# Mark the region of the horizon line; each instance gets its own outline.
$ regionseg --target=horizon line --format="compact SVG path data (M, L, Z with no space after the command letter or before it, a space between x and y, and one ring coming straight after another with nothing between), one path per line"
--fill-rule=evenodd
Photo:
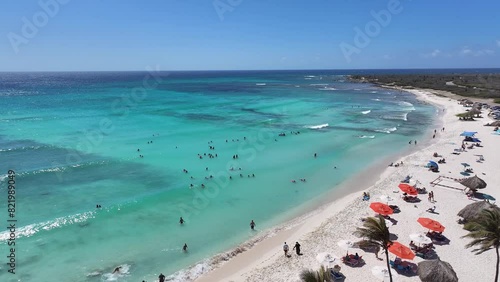
M367 68L325 69L220 69L192 70L157 70L160 72L233 72L256 71L345 71L379 70L491 70L500 70L500 67L489 67L485 68L481 67L480 68L474 67L462 67L458 68ZM48 73L77 72L145 72L149 70L28 70L14 71L0 70L0 73L27 73L44 72Z

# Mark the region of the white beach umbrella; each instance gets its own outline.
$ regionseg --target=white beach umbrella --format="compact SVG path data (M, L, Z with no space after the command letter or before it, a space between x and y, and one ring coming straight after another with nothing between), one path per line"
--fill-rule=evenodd
M387 267L381 266L375 266L370 270L372 270L372 274L380 280L386 282L390 281L389 280L389 273ZM397 275L396 271L391 271L391 276L392 274L393 281L396 281L398 274Z
M349 248L353 248L354 246L354 242L350 240L342 240L338 242L338 246L343 249L347 251Z
M330 253L326 252L321 252L323 253L319 253L316 257L317 261L326 266L329 267L330 265L339 264L341 260L340 259L340 258Z
M423 234L419 233L415 233L417 234L411 234L409 235L410 239L414 241L415 243L422 244L428 244L432 243L432 240L428 237Z
M385 219L384 218L387 227L393 226L394 224L392 221Z

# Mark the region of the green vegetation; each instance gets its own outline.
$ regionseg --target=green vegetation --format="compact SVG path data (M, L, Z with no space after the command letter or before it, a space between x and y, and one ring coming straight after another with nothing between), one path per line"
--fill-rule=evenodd
M303 270L300 274L301 281L306 282L319 282L330 281L330 276L328 272L323 265L321 267L318 271L310 270Z
M490 210L485 208L478 217L465 224L464 228L471 231L468 234L462 237L472 238L474 240L466 245L466 248L475 247L472 251L478 255L491 249L495 249L497 258L496 263L495 282L498 282L500 259L499 251L500 245L500 210L496 209Z
M391 268L389 262L388 248L392 242L391 242L390 238L390 234L384 219L381 215L376 218L374 217L367 217L362 227L358 227L354 233L354 235L364 238L370 243L378 246L384 249L386 256L386 261L387 267L389 274L389 278L390 282L393 281L391 272Z
M431 75L413 74L403 75L352 75L351 79L358 81L368 82L377 84L390 85L405 87L413 87L447 91L461 96L479 98L496 98L495 103L500 103L500 74L435 74Z
M495 98L494 101L494 103L496 103L500 104L500 98Z

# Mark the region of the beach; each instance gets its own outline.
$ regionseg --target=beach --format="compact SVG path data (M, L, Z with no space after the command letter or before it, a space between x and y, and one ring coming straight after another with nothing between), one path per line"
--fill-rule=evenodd
M340 248L337 243L341 240L360 241L352 234L355 229L362 226L362 218L376 215L369 207L370 202L380 201L380 195L390 196L393 200L388 204L400 206L401 212L390 216L398 222L389 228L391 233L396 234L398 242L408 246L411 233L423 233L428 231L417 222L418 217L427 217L438 221L447 228L443 233L449 240L449 244L435 245L435 251L441 260L449 262L457 274L460 281L476 280L481 281L492 281L495 270L495 251L489 251L477 256L464 246L471 240L461 237L467 233L458 222L457 214L462 208L478 199L469 199L463 192L464 186L448 178L440 183L458 189L454 189L430 184L440 176L457 179L464 178L462 162L470 164L473 172L470 176L477 175L489 185L482 192L496 198L500 197L498 189L500 178L497 171L500 166L500 150L494 150L500 136L491 134L493 128L482 126L488 122L487 111L483 111L482 117L470 122L459 121L455 115L464 112L465 108L454 99L433 95L429 90L407 90L425 102L433 104L438 108L441 127L436 128L436 135L434 139L430 135L429 140L419 140L419 145L419 150L392 162L403 162L402 166L385 168L377 181L356 187L356 191L321 207L314 211L285 225L252 247L231 259L218 264L214 270L200 277L196 282L215 281L300 281L299 274L304 269L318 269L321 265L316 259L317 253L328 252L339 257L345 255L346 251ZM366 253L359 249L352 248L349 253L358 252L367 263L359 267L352 267L342 264L341 272L347 281L378 281L371 272L373 266L386 266L385 255L378 255L383 260L378 260L373 253ZM408 203L402 200L398 185L407 175L411 176L413 182L418 181L417 187L423 187L434 193L435 203L428 202L427 194L419 196L421 203ZM459 136L463 131L476 131L483 147L475 147L459 154L452 154L454 150L460 148L463 137ZM283 255L282 246L285 241L291 246L296 242L300 242L303 255L298 256L293 253L289 259ZM439 160L433 157L434 152L446 159L446 163L440 165L439 173L433 173L425 167L429 160ZM397 281L420 281L417 275L398 275ZM371 197L370 201L362 201L362 191L370 192ZM424 260L416 256L411 262L416 264ZM484 162L478 162L478 155L484 155ZM435 214L425 211L435 206ZM396 257L389 253L389 257L392 261Z

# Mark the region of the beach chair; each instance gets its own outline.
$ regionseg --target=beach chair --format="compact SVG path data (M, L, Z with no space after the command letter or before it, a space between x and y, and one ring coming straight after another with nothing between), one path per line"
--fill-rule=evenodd
M331 277L335 280L339 280L344 278L343 275L338 272L337 272L332 269L331 268L330 273Z
M398 271L399 270L405 272L409 272L411 271L411 267L409 265L405 267L401 265L396 265Z

